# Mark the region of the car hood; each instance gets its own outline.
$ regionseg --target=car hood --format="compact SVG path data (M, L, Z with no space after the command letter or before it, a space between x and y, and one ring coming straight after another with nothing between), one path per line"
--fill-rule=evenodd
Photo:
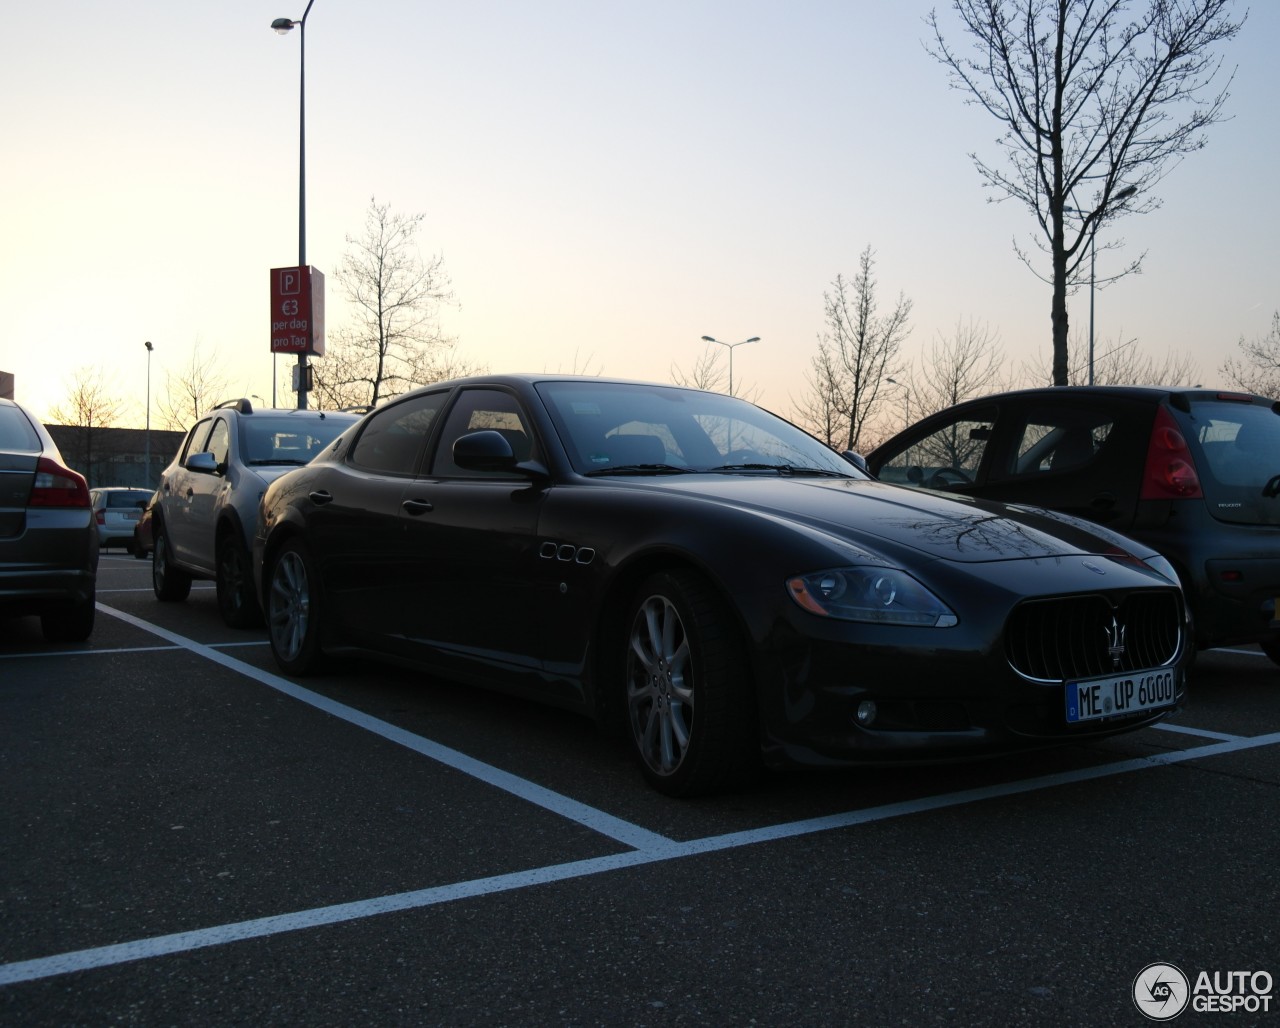
M812 528L856 542L868 543L873 539L894 548L904 548L949 561L982 562L1111 553L1119 549L1140 557L1152 552L1150 548L1111 531L1055 512L864 480L780 476L720 475L689 476L646 480L648 486L679 494L686 493L802 523Z

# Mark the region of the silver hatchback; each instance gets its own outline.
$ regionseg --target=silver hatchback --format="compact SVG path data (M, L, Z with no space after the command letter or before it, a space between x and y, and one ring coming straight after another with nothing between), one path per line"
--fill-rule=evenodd
M0 398L0 617L40 616L44 637L50 641L81 641L90 635L94 626L99 542L87 484L81 474L69 469L45 427L16 402Z

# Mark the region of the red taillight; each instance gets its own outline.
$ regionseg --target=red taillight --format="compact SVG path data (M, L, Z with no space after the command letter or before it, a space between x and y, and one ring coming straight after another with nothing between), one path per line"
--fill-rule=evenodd
M1202 490L1189 447L1171 415L1162 407L1158 407L1145 465L1141 497L1144 500L1202 498Z
M91 507L91 501L86 480L79 473L61 466L50 458L42 457L38 460L33 486L28 501L28 507Z
M95 517L96 523L100 525L105 525L105 510L98 510Z

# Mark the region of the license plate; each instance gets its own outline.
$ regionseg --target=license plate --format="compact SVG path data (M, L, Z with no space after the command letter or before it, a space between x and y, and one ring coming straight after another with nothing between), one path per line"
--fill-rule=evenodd
M1176 672L1170 669L1067 682L1065 689L1066 719L1069 724L1130 714L1171 706L1176 702L1178 680Z

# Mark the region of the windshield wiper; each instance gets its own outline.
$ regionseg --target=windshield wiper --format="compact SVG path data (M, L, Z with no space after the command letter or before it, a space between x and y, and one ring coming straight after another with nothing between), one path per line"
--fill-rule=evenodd
M654 463L650 464L634 464L620 465L598 468L585 473L589 477L620 474L622 475L663 474L677 473L681 474L690 473L692 469L661 463Z
M743 464L728 464L715 467L708 469L714 472L725 471L740 471L747 470L774 471L784 475L813 475L827 477L854 477L834 470L812 467L783 464L747 463Z

